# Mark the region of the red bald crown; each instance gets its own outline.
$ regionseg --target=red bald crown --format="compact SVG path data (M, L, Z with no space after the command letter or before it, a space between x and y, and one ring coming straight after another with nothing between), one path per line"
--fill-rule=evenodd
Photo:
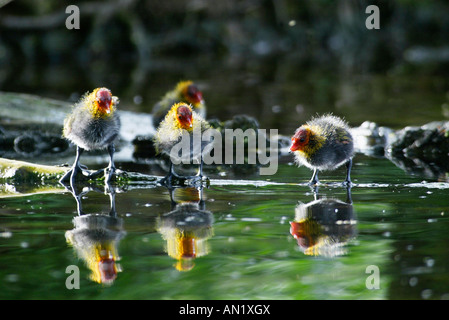
M110 113L112 104L112 95L110 90L106 88L100 88L96 93L96 97L97 106L102 113Z
M189 101L190 102L195 104L201 102L203 98L202 93L195 85L192 84L187 87L187 89L186 94Z
M308 144L309 138L309 130L304 128L300 128L294 135L291 139L292 143L290 147L290 151L294 151L301 150Z

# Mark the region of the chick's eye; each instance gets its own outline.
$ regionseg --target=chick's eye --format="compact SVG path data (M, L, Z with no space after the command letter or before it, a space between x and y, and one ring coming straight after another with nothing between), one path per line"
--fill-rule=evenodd
M305 138L301 138L298 140L302 143L305 142Z

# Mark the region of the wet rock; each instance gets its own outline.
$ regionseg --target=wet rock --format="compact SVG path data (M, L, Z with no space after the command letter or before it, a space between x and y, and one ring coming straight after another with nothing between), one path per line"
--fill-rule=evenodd
M220 132L221 132L224 137L225 131L223 130L230 129L235 130L240 129L244 132L249 129L255 132L256 140L261 132L259 131L260 127L259 123L256 119L252 117L247 115L242 114L240 115L235 115L232 119L221 122L220 120L214 119L208 120L211 126ZM272 149L277 148L277 152L280 153L282 149L286 147L286 140L290 141L289 138L280 136L274 137L269 137L269 130L267 130L266 135L265 145L267 149L272 148ZM278 142L276 146L271 145L270 138L276 138ZM245 148L249 147L248 146L248 138L245 137Z
M441 121L439 122L434 122L418 127L408 127L396 132L396 139L390 144L389 148L390 152L396 155L403 154L408 157L416 157L440 163L447 163L447 161L441 161L442 159L446 160L449 153L449 122Z
M42 181L51 182L57 182L60 177L66 172L67 168L62 167L42 165L38 164L20 161L6 159L0 158L0 183L8 182L16 184L25 183L31 183L29 184L44 182Z
M20 158L24 159L38 156L43 157L51 156L53 154L61 154L69 148L69 144L66 140L62 138L59 127L55 127L49 124L43 125L23 123L4 124L0 136L0 157L16 158Z
M254 118L246 115L236 115L230 120L225 121L223 124L223 128L226 129L242 129L244 132L248 129L252 129L256 131L260 128L258 121Z
M29 129L28 125L35 127L37 126L45 132L50 131L60 136L62 132L62 126L65 118L72 111L72 104L67 102L50 99L34 95L20 93L0 92L0 118L2 121L0 124L0 136L2 131L8 129L4 119L8 119L22 125L22 130ZM154 134L154 128L151 124L153 119L150 114L130 112L130 111L121 110L119 105L119 112L122 125L121 124L120 138L125 142L131 141L138 135L149 135Z
M151 159L156 157L156 150L154 146L153 139L153 135L138 135L132 140L133 148L133 157L138 160Z
M395 132L394 138L386 147L387 157L409 171L420 173L424 173L429 176L440 176L449 171L449 122L445 121L435 121L419 127L407 127L401 130Z
M14 140L14 150L19 153L23 155L31 156L35 156L43 154L56 153L60 153L68 149L68 142L58 136L48 134L34 133L32 134L28 133L17 137Z
M439 121L431 122L422 126L414 126L406 127L400 130L394 130L390 128L378 126L376 123L366 121L359 127L351 129L354 137L356 152L362 153L371 156L385 157L407 172L414 174L418 174L429 177L438 178L446 175L449 170L449 121Z
M391 138L394 133L392 129L385 127L380 126L373 122L369 121L365 121L358 127L350 129L354 139L354 143L355 151L361 153L369 155L369 156L382 157L385 155L385 146L388 145Z
M39 184L46 185L56 184L60 186L59 180L70 168L66 166L59 166L45 165L23 161L0 158L0 184L12 184L16 189L21 187L21 184L35 185ZM148 185L154 186L159 183L159 177L152 175L143 174L138 172L124 171L117 169L114 176L113 182L116 188L126 188L132 185ZM89 183L89 185L102 185L104 181L104 175L100 174L92 174L97 171L89 171L87 172L94 175L85 178L81 172L77 177L78 181Z

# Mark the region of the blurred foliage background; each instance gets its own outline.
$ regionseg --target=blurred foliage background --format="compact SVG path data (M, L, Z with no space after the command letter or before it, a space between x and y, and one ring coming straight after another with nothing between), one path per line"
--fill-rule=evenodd
M449 61L449 3L445 1L398 0L394 1L331 0L234 0L218 1L196 0L118 0L110 1L0 0L0 90L6 91L28 92L74 102L80 95L96 86L108 86L119 96L127 109L150 112L153 104L180 79L190 78L201 84L211 115L226 118L243 111L260 118L263 126L281 127L286 116L293 112L298 121L315 113L332 111L347 117L350 122L358 124L367 119L398 127L404 124L404 108L412 108L405 124L421 124L420 120L441 118L447 101ZM373 4L380 8L380 30L369 30L365 27L366 7ZM71 4L78 6L80 11L80 29L68 30L65 25L68 15L65 8ZM390 116L381 116L387 107Z

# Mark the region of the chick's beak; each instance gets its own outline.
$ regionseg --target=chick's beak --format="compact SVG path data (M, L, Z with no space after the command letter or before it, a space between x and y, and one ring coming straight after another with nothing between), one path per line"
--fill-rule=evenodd
M103 108L108 115L111 111L112 103L112 99L106 99L103 101L101 101L101 103L103 106Z
M298 238L300 236L301 232L301 224L299 222L293 221L294 222L290 222L290 233L294 238Z
M188 125L188 127L191 127L189 128L193 127L193 124L192 117L188 117L186 121L187 121Z
M293 151L291 152L297 151L300 147L300 143L299 139L295 138L292 138L292 143L290 147L290 151Z
M187 129L188 128L192 128L193 126L193 121L191 115L185 115L179 118L179 122L183 128Z

